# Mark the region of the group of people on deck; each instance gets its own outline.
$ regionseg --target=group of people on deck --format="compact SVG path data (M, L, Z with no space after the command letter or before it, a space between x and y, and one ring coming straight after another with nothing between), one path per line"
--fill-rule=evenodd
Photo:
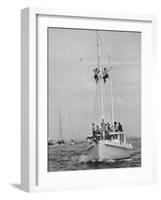
M109 76L108 72L106 68L103 69L102 73L102 77L101 77L100 70L97 68L96 68L93 70L94 74L94 78L97 84L100 78L102 78L103 78L104 82L105 84L106 82L106 81Z
M101 122L99 126L98 123L96 126L93 122L92 125L92 130L93 138L96 139L102 139L100 140L104 139L107 140L105 139L110 139L110 133L115 132L123 132L122 126L120 122L116 122L116 121L112 124L108 122L107 123Z

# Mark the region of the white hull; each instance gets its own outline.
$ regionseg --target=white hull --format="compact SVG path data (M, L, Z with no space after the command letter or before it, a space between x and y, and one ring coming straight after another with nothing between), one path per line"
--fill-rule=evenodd
M129 158L131 155L133 151L133 149L131 145L123 144L121 144L117 142L105 140L101 140L103 141L99 141L96 145L96 143L92 143L89 147L87 153L88 159L91 160L101 161L108 160L113 160L118 159Z

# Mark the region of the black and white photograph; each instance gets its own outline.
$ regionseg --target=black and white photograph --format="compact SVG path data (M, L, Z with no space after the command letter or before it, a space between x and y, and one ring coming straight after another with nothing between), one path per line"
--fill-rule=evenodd
M48 42L47 46L48 52L48 79L47 112L48 133L47 137L48 149L48 172L79 170L105 169L120 168L128 168L141 167L141 32L135 32L115 30L74 29L70 28L66 28L48 27Z

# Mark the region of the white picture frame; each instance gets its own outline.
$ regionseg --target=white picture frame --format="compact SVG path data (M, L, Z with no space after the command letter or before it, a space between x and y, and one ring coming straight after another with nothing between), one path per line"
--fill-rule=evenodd
M149 82L151 75L151 68L155 66L156 32L156 21L155 16L147 15L113 14L100 12L92 13L87 12L67 11L38 8L27 8L22 10L21 17L21 186L23 190L31 192L36 191L50 191L66 189L90 188L103 187L127 184L151 184L156 182L156 162L155 139L155 132L152 138L146 136L152 132L153 121L155 120L151 114L152 112L152 103L148 95L152 95L152 86ZM48 173L47 170L47 112L46 113L47 105L47 72L46 68L47 62L47 51L46 47L47 35L46 28L53 26L79 28L87 27L93 29L99 29L101 27L106 27L109 22L110 28L115 30L119 29L129 31L140 31L143 33L142 52L142 134L143 132L142 142L143 152L142 167L133 169L118 169L77 171L71 172ZM147 109L149 110L149 114L147 115Z

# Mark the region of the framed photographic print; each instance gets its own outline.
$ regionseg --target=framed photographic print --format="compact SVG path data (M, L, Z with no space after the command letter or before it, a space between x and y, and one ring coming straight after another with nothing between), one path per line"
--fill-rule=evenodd
M21 40L22 48L21 63L22 67L21 76L21 91L22 95L21 104L22 117L21 128L22 135L21 146L21 164L21 185L25 191L55 190L81 188L88 188L105 187L110 185L129 184L154 183L156 178L155 161L155 135L153 128L152 104L150 96L152 95L152 80L151 76L154 65L155 43L155 16L138 16L102 13L88 13L61 11L49 9L27 8L22 10L21 25L22 35Z

